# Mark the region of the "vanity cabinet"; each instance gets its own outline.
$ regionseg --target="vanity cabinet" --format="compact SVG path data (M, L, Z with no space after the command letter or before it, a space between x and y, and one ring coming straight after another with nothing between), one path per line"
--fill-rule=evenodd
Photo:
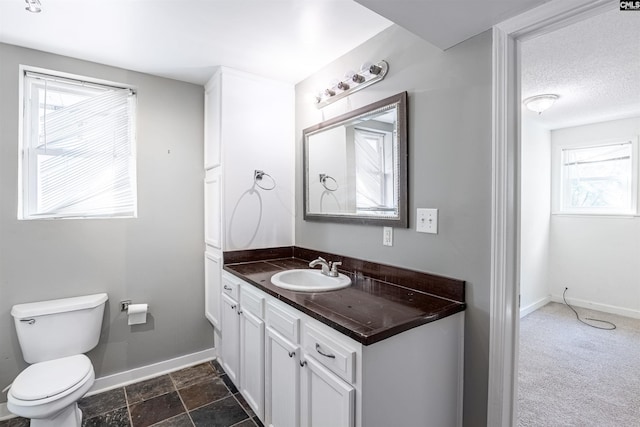
M353 361L347 363L345 353L352 360L355 356L355 350L348 350L326 331L321 332L311 319L301 320L302 314L287 307L266 294L228 274L223 272L223 305L221 358L222 366L257 416L269 426L278 427L321 426L354 427L355 388L344 379L352 374ZM303 350L302 334L309 350Z
M345 427L353 427L355 410L355 388L341 379L322 365L313 357L305 357L302 363L301 382L301 426L306 427L324 426Z
M330 371L312 356L305 352L300 353L300 347L286 339L272 329L267 328L266 367L266 400L265 425L272 427L309 427L316 426L353 427L355 408L355 388Z
M251 289L250 285L242 284L240 291L240 367L241 376L239 389L247 402L259 419L264 420L264 378L265 366L264 362L265 346L265 323L263 319L264 303L264 295Z
M240 322L238 302L227 295L223 293L221 301L221 325L223 329L221 346L220 351L220 357L222 361L222 365L229 378L234 384L238 385L240 377Z
M222 313L220 353L221 364L228 376L240 391L251 408L260 419L264 419L265 324L264 319L264 295L228 273L222 273Z
M298 427L300 423L300 367L299 346L284 337L271 327L266 328L266 343L265 356L266 360L265 373L265 425L269 427Z
M226 315L222 320L222 365L232 379L239 387L244 397L267 427L385 427L396 425L435 427L462 426L463 339L464 311L430 322L368 345L362 344L225 271L222 282L230 289L223 289L223 303L228 309L231 325L227 325ZM241 360L239 369L233 370L235 362L226 360L227 357ZM230 298L236 288L226 283L237 283L236 300ZM231 305L238 301L239 315Z
M287 308L283 303L277 302L270 298L266 308L266 318L265 377L265 425L273 427L298 427L300 423L300 372L301 348L299 344L300 317L295 310Z
M334 339L318 332L312 325L313 321L308 318L301 322L300 315L285 308L278 301L269 301L267 311L266 368L265 425L272 427L325 426L340 427L350 427L354 426L355 396L355 388L332 371L338 367L337 371L344 372L344 357L335 363L336 355L333 348L326 345L327 342L337 343ZM325 338L322 344L318 342L310 343L305 347L314 349L310 351L306 350L300 342L298 332L301 323L307 341L311 339L310 330ZM356 353L347 351L351 356ZM322 360L316 360L318 354Z

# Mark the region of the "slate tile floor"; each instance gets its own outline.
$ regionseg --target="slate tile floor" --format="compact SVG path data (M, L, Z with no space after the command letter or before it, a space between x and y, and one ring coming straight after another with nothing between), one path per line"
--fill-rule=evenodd
M211 361L144 381L84 398L79 401L79 406L83 413L83 427L145 427L149 426L160 427L264 427L249 407L244 399L216 361ZM29 421L23 418L16 418L0 422L0 427L28 427Z

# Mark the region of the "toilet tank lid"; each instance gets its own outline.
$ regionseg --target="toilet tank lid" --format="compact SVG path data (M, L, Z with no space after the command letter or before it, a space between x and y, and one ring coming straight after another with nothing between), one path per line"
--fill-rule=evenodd
M105 292L97 294L75 297L52 300L28 303L14 305L11 310L11 314L14 318L21 319L31 317L54 314L62 312L72 311L93 308L98 306L108 300L108 296Z

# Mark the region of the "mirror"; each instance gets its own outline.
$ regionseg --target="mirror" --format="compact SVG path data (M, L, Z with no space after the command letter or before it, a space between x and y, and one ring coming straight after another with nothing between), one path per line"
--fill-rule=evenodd
M407 92L396 95L303 130L304 166L304 220L310 220L404 227L408 227L407 202Z

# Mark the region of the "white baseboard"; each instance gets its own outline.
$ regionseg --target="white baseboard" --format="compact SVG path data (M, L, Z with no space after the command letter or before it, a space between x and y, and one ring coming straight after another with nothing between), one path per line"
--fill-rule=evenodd
M116 388L122 387L136 382L163 375L167 373L214 359L218 356L215 348L211 348L202 351L182 356L153 364L114 374L103 377L97 378L93 386L87 394L87 396L93 395ZM6 403L0 403L0 421L16 417L8 411Z
M544 297L533 303L525 307L521 307L520 310L520 318L522 318L527 315L537 310L550 302L551 302L552 298L549 294L548 296Z
M175 358L123 372L114 374L108 376L97 378L93 386L87 394L89 396L151 378L158 376L180 369L214 359L216 356L216 351L214 347L209 349Z
M586 300L571 298L567 298L567 302L573 306L595 310L607 313L615 314L636 319L640 319L640 310L636 310L605 304L598 303ZM559 303L564 303L562 295L551 295L551 301Z

